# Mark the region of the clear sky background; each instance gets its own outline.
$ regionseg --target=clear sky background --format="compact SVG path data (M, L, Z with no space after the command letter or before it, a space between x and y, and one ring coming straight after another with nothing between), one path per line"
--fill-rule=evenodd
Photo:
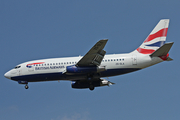
M53 0L49 1L45 0L0 0L0 7L0 67L0 120L111 120L116 120L120 119L125 120L180 120L180 91L179 66L180 57L179 53L180 41L179 37L180 31L180 1L176 0L137 0L68 0ZM167 38L167 42L175 42L170 52L171 57L174 61L161 63L143 70L121 76L111 77L107 80L117 83L115 85L96 88L93 92L88 89L79 90L71 88L71 82L67 81L55 81L49 82L29 83L30 88L26 90L23 85L20 85L16 82L5 78L4 73L21 63L26 61L47 58L51 58L83 55L100 39L108 38L109 40L105 47L107 54L120 53L125 53L130 52L139 47L160 19L166 19L170 19L170 23Z

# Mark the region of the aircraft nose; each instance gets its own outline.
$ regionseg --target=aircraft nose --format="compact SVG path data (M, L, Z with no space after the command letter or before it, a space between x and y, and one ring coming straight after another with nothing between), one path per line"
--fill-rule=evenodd
M6 78L11 79L11 75L9 70L8 73L7 71L4 75Z

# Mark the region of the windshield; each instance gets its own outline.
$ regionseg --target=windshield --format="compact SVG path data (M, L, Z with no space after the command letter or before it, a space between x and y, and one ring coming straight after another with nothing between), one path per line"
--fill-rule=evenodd
M17 66L13 69L17 69L21 67L22 66Z

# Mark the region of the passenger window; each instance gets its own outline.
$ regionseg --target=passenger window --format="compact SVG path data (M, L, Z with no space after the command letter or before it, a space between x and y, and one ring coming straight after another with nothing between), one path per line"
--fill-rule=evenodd
M62 62L61 64L63 64Z

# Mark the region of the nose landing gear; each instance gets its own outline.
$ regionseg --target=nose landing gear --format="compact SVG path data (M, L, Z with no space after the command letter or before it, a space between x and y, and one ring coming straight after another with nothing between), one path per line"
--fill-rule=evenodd
M29 87L26 83L25 88L26 89L30 88Z
M18 81L19 84L26 84L25 87L25 89L28 89L29 88L28 83L28 81Z

